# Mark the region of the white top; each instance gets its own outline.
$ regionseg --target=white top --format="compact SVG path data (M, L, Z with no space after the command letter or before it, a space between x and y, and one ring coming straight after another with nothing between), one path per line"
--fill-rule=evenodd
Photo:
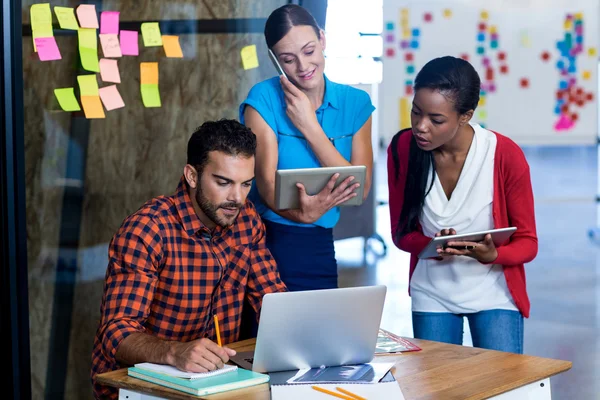
M410 283L413 311L428 312L449 312L457 314L478 312L483 310L498 309L518 310L509 292L501 265L485 265L472 258L464 256L452 256L443 261L424 259L419 259ZM432 189L426 197L420 221L425 235L431 237L443 229L454 228L458 234L487 230L494 227L492 213L494 161L497 139L494 133L476 124L472 124L475 134L458 181L449 201L436 173Z

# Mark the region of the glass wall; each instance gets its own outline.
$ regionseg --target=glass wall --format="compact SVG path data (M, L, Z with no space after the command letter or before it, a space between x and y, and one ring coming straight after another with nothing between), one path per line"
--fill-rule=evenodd
M115 85L125 106L108 112L104 106L105 119L88 119L83 111L64 112L53 91L58 88L74 88L75 99L82 105L77 75L95 74L100 89L114 84L103 80L100 74L82 69L77 31L60 30L54 7L78 7L79 1L50 1L55 38L62 59L42 62L33 47L30 13L33 1L22 1L23 38L24 122L26 198L32 398L92 398L89 377L92 344L97 326L107 260L107 245L124 218L152 197L173 192L184 167L187 141L192 131L205 120L237 117L238 106L252 85L272 75L275 69L268 63L262 32L264 20L273 9L288 2L283 0L244 1L226 0L177 0L87 1L96 7L97 16L104 11L120 11L120 29L139 31L141 22L158 22L163 35L178 35L184 58L167 58L163 47L145 47L141 35L138 40L139 55L116 58L121 82ZM140 62L158 62L161 108L145 108L140 94ZM256 43L260 67L246 70L242 67L241 48ZM103 48L98 41L97 57L103 58ZM32 32L37 36L41 29L35 26Z

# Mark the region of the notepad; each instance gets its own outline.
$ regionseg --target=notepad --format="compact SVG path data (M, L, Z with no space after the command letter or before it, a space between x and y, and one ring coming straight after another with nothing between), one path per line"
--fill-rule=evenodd
M225 364L223 368L212 371L201 373L186 372L178 369L169 365L165 365L152 363L140 363L133 365L137 368L143 369L168 375L174 377L190 379L192 380L205 378L219 375L232 372L237 370L239 368L237 366Z

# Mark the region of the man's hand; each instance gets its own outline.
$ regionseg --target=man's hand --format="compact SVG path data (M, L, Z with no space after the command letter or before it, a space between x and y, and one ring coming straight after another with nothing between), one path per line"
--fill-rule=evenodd
M229 361L229 357L236 354L235 350L225 347L221 347L207 338L205 338L183 343L181 342L172 342L171 346L171 350L167 356L167 363L183 371L200 373L215 370L223 367L225 362Z

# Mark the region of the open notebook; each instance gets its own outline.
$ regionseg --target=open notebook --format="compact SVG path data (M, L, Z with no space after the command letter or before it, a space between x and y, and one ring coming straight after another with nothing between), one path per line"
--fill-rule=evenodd
M137 368L151 371L167 375L174 377L190 379L194 380L199 379L215 376L235 371L239 367L232 365L228 365L226 364L223 368L212 371L201 373L186 372L178 369L169 365L156 364L147 362L145 363L140 363L133 365Z

